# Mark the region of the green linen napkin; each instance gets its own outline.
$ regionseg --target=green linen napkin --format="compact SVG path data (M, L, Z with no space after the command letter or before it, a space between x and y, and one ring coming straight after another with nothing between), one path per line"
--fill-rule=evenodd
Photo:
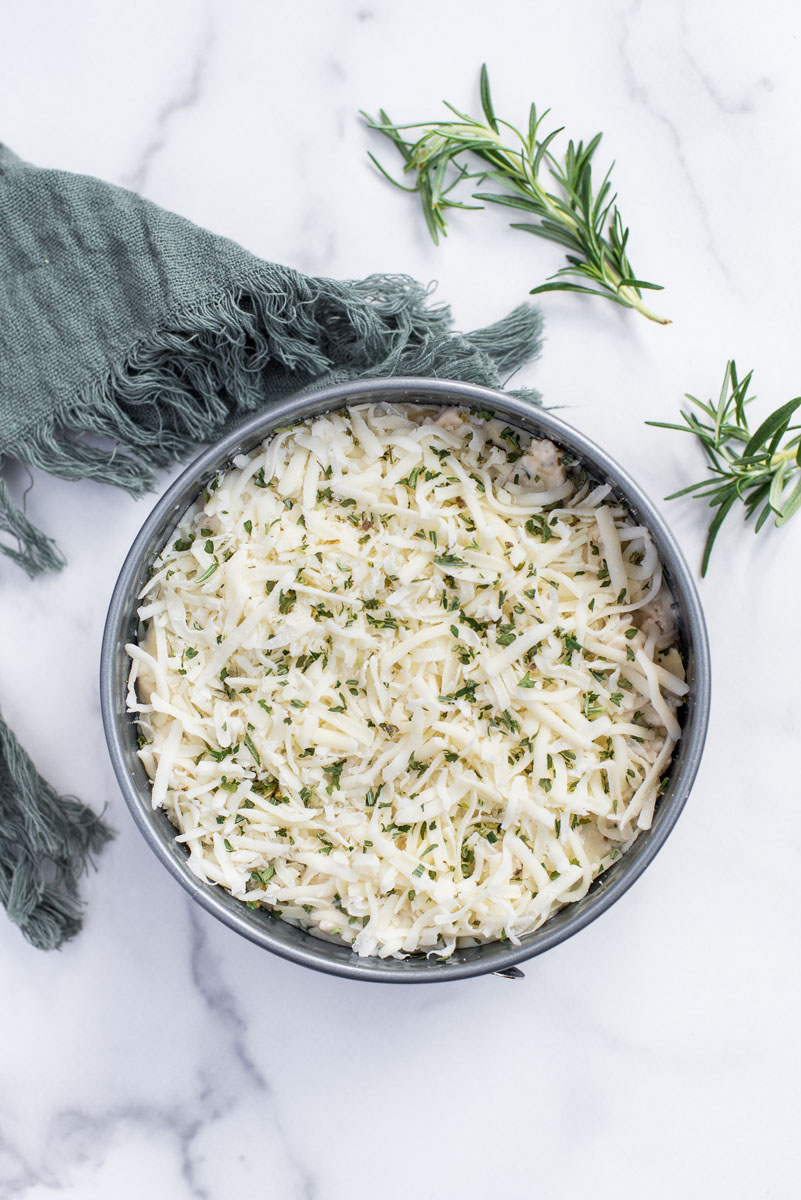
M356 282L307 277L289 268L260 260L243 249L130 192L89 177L31 166L0 145L0 461L15 460L68 479L88 479L120 486L137 496L156 484L155 469L169 465L241 418L299 389L368 376L428 375L495 386L541 348L541 316L530 304L521 306L495 325L463 336L452 332L449 308L428 303L428 289L405 276L377 275ZM100 818L74 798L61 796L37 774L31 761L0 717L0 900L29 941L39 948L56 948L80 929L79 874L112 834ZM63 567L64 559L54 542L29 520L0 476L0 551L31 574Z

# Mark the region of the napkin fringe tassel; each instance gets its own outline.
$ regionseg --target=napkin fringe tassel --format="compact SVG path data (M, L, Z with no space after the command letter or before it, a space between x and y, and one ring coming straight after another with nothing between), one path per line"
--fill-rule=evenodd
M82 925L82 906L78 894L78 881L84 870L113 834L100 818L74 797L60 796L38 773L29 757L0 717L0 901L28 941L38 949L56 949L77 933Z

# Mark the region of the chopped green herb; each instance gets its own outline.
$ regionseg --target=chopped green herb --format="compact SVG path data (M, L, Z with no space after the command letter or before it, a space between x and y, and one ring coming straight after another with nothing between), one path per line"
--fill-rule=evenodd
M380 795L384 785L380 784L377 790L369 789L366 795L365 801L366 807L374 807Z
M295 605L297 597L295 590L288 590L286 593L282 591L279 592L279 598L278 609L279 613L284 614L291 612Z
M554 535L551 527L544 516L540 514L536 514L526 521L525 526L526 531L533 536L538 536L543 543L548 542Z
M504 710L493 723L501 727L505 728L511 733L515 733L520 732L521 727L519 721L513 717L509 710Z
M218 568L219 564L218 560L215 559L213 563L209 567L203 574L196 578L195 582L202 583L213 575Z
M246 732L244 736L244 744L259 767L261 763L260 756L251 738L249 733Z
M478 685L478 681L470 681L455 692L447 695L440 695L438 698L441 703L452 703L461 698L466 698L469 703L475 702L475 691Z
M418 776L422 775L428 768L429 764L426 762L421 762L416 759L413 752L409 759L408 764L409 769L417 772Z
M327 776L329 781L326 790L329 796L332 794L335 788L339 790L342 772L346 760L342 759L331 765L323 768L323 773Z
M509 646L516 640L517 634L513 631L513 627L507 623L497 625L496 643L503 647Z
M397 631L399 627L397 621L389 612L385 612L384 617L380 618L375 617L369 612L365 613L368 624L377 628L385 628Z

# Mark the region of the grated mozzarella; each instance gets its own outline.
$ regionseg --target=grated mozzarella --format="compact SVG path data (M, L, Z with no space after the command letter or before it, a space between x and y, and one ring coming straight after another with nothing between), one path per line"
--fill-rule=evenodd
M367 405L314 418L281 432L219 476L180 521L141 595L142 638L131 647L128 704L143 732L140 756L153 782L152 803L167 810L197 876L324 937L346 941L361 955L451 954L455 947L502 938L516 943L562 906L582 898L592 882L649 825L680 728L675 713L687 691L672 604L650 536L605 486L592 483L549 442L521 433L484 414L401 405Z

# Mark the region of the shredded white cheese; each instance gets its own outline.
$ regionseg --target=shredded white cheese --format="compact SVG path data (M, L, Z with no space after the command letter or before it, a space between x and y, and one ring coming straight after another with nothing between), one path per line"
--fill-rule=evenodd
M323 936L345 940L361 955L451 954L455 947L501 938L517 942L561 906L582 898L595 878L648 827L680 728L675 713L686 690L671 601L651 539L606 487L591 483L552 446L480 413L378 404L321 416L280 432L218 477L184 518L156 561L139 610L144 632L131 655L128 702L142 732L141 757L153 781L153 804L167 810L197 876Z

